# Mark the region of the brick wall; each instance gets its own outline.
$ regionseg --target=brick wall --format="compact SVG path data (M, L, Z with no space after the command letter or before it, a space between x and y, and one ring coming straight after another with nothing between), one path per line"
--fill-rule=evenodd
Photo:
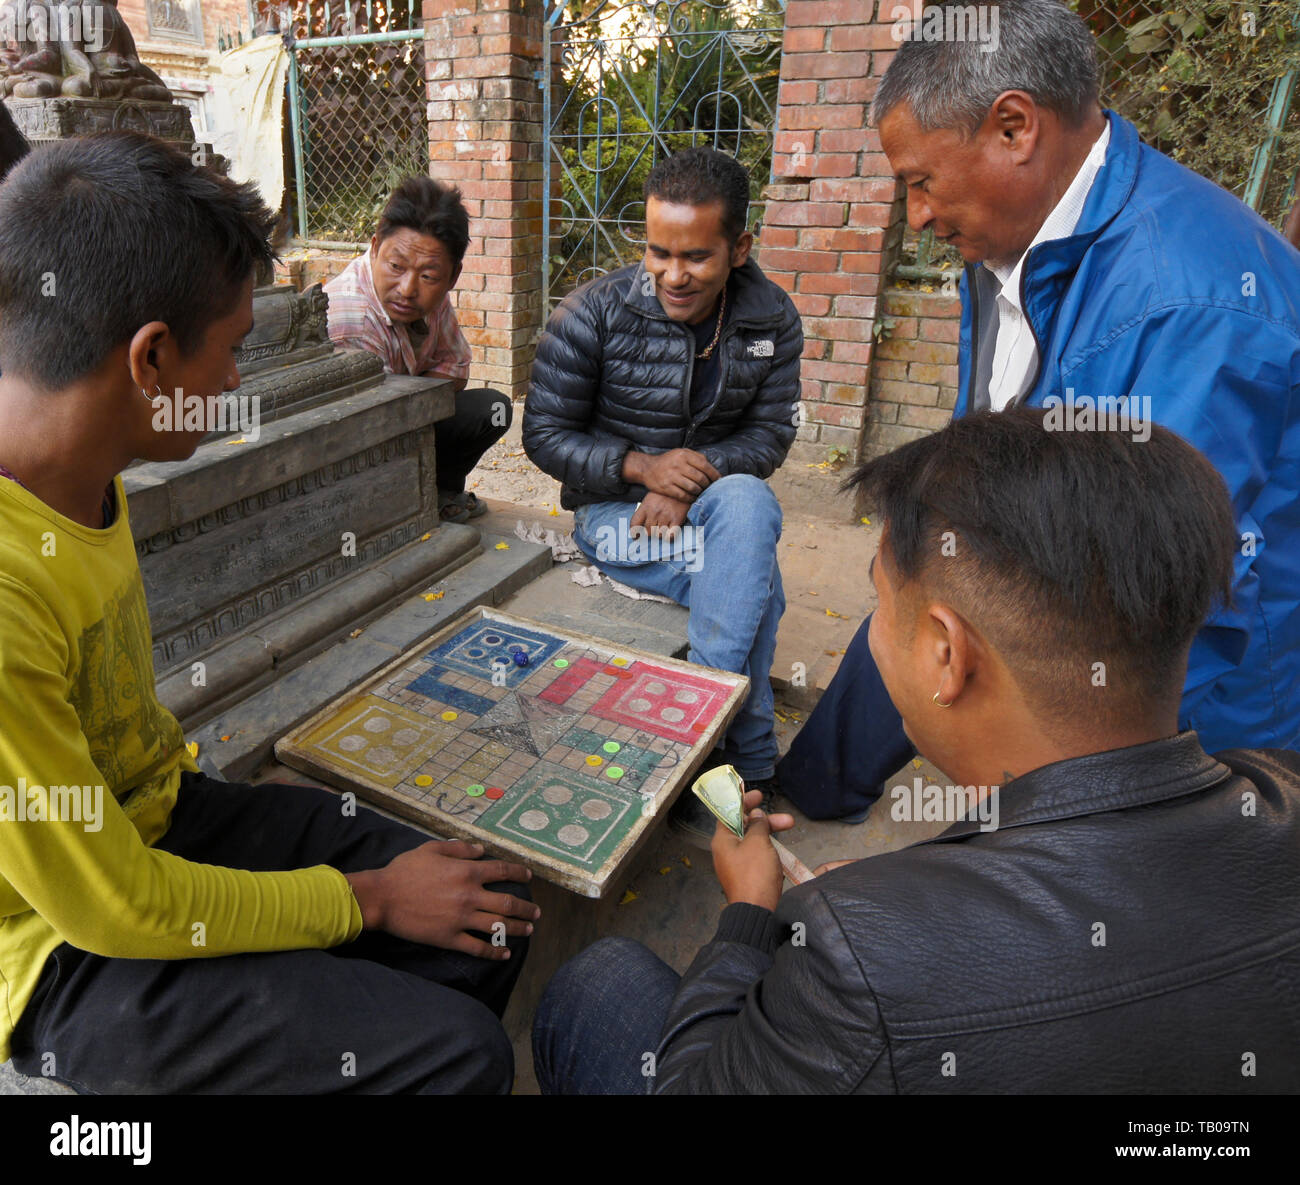
M776 182L768 188L759 264L789 291L804 320L805 349L802 373L804 420L791 456L795 460L823 460L832 445L857 454L865 425L877 298L892 239L897 188L875 131L868 127L868 106L895 45L888 24L875 24L870 0L789 0L786 12L773 171Z
M879 453L945 423L955 397L959 301L937 294L881 290L897 257L905 229L905 201L874 128L868 126L870 103L896 49L894 5L870 0L789 0L786 12L773 171L759 254L760 267L789 291L804 320L803 419L791 457L797 461L824 461L831 446L848 450L853 458ZM879 317L897 322L890 335L877 343L874 331Z
M145 8L145 0L119 0L118 9L132 33L138 49L151 48L182 53L189 52L217 51L219 29L223 26L229 35L242 26L245 40L250 36L247 0L200 0L204 40L203 47L187 41L170 40L164 37L151 38Z
M940 294L888 288L879 299L879 315L889 326L888 333L876 345L871 379L868 424L862 446L862 457L874 457L947 424L957 395L960 299Z
M543 5L535 0L425 0L425 51L429 93L430 175L460 186L471 220L471 243L455 296L458 319L473 351L472 383L491 385L518 400L524 396L542 313L542 105L536 73L541 63Z
M339 274L360 252L300 248L283 250L281 260L275 265L275 280L279 283L292 283L301 291L316 283L324 284Z

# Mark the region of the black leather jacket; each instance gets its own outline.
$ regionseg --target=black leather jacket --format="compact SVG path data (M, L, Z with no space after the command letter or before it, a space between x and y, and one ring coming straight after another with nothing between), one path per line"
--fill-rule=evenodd
M646 490L622 480L622 463L629 449L654 454L685 446L704 454L721 475L748 473L764 479L783 462L796 433L802 330L799 316L786 292L766 278L752 259L731 274L730 307L719 344L721 363L719 391L692 420L690 391L695 349L691 330L667 317L641 264L630 266L591 281L567 296L552 315L538 345L523 415L523 447L536 466L563 483L561 503L568 510L592 501L640 501Z
M1024 775L1001 792L999 829L985 833L963 822L928 843L854 862L784 894L776 914L744 903L726 908L715 938L698 953L673 1000L659 1052L656 1089L663 1092L965 1093L970 1092L1300 1092L1300 772L1300 753L1233 750L1209 758L1188 731L1170 739L1056 763ZM795 923L803 923L805 946L792 943Z

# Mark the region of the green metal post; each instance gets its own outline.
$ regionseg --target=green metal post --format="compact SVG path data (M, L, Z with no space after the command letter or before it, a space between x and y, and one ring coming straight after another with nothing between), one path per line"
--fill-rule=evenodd
M300 238L307 239L307 217L304 162L303 129L300 106L300 90L298 64L294 43L290 42L288 46L290 58L289 63L289 90L292 138L294 151L298 213L298 229Z
M1256 150L1243 199L1251 209L1257 210L1266 190L1275 155L1289 112L1297 80L1297 70L1293 68L1275 81L1270 100L1267 127L1263 139ZM1300 32L1300 11L1292 22L1295 29Z

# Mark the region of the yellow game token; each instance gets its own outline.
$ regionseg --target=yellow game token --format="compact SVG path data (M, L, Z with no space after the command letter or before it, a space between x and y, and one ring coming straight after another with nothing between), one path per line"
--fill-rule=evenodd
M458 718L458 713L454 711L447 711L441 714L441 720L448 722L452 722Z
M626 667L630 661L626 658L622 657L615 657L611 660L613 665L621 667Z
M433 778L427 775L419 775L414 778L414 784L421 787L426 787L433 784Z
M604 760L600 757L594 754L586 757L586 763L590 766L600 766Z

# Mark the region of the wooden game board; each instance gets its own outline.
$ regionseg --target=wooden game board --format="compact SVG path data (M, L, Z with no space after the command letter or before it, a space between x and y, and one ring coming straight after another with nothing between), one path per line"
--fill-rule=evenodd
M524 864L542 877L591 898L603 894L731 722L748 692L747 677L618 647L601 639L571 634L480 607L418 646L281 739L275 747L279 760L437 832L481 842L490 850ZM528 665L517 665L515 652L526 654Z

